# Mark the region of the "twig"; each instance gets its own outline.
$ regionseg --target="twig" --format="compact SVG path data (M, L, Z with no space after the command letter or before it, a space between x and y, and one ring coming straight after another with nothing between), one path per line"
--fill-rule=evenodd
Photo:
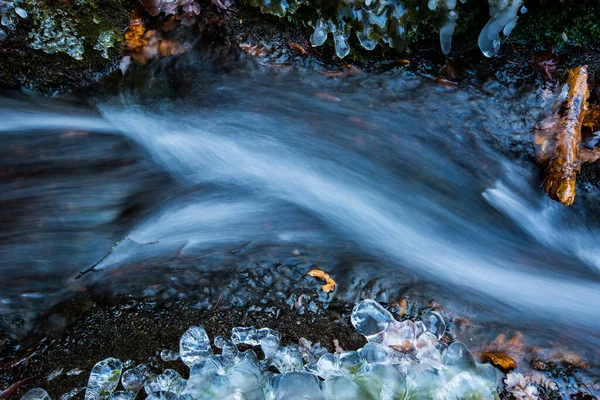
M126 237L120 241L116 242L116 244L98 261L93 265L87 269L83 271L80 271L76 278L74 279L79 279L86 274L90 272L96 272L98 271L94 268L97 266L103 261L116 249L119 244L126 240L130 241L141 246L153 244L155 244L159 242L157 241L145 243L139 243L133 240L128 237Z

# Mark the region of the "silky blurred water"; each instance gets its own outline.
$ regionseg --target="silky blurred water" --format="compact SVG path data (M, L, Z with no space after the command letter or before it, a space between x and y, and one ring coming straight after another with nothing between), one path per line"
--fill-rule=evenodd
M342 282L354 279L378 279L391 288L409 278L423 284L423 296L468 305L490 322L562 333L587 344L598 343L600 323L599 240L596 190L581 191L573 209L547 201L540 187L542 178L530 159L530 131L544 109L541 92L531 89L509 89L490 82L467 84L452 89L421 78L399 73L337 78L288 74L244 73L217 73L196 68L173 84L172 77L156 74L146 86L125 89L80 101L42 98L11 93L0 96L0 221L0 310L3 314L36 313L43 304L64 299L92 284L141 295L154 270L176 259L186 259L186 269L224 271L234 280L236 269L261 261L277 261L300 254ZM117 241L125 238L92 272L76 280L77 273L97 263ZM140 271L121 276L113 271L133 266ZM173 268L164 279L176 279L181 269ZM174 90L167 95L161 94L166 86Z

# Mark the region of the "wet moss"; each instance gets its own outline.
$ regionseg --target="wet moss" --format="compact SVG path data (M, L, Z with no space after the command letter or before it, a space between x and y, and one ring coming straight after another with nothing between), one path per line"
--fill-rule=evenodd
M55 0L30 0L26 6L30 15L28 19L19 21L16 30L9 35L7 39L0 43L0 88L9 88L23 86L48 94L65 90L94 81L100 76L115 67L122 54L122 50L119 44L120 32L126 28L128 20L128 8L131 7L128 0L85 0L81 2L59 2ZM35 31L38 24L31 12L35 8L42 15L57 15L59 9L63 17L73 23L79 37L84 37L83 44L84 49L83 60L78 60L63 52L48 54L30 47L31 39L28 34ZM109 59L103 58L100 51L94 49L100 33L107 30L115 30L115 46L108 51Z

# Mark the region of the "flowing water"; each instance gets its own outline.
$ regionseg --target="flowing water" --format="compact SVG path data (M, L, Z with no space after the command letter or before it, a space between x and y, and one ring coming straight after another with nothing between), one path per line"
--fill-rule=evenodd
M409 279L422 285L423 296L463 307L480 319L562 337L564 341L594 346L600 343L600 270L597 195L592 185L580 193L575 206L567 209L546 199L540 186L542 179L529 157L531 129L544 110L543 92L532 89L510 89L491 82L467 84L452 89L423 78L396 72L375 76L331 78L314 74L243 72L218 73L190 61L185 73L155 72L145 83L120 87L114 94L92 96L84 100L39 98L7 92L0 97L0 200L2 227L0 242L0 309L5 315L29 313L93 284L123 293L145 295L155 272L184 258L186 268L216 272L235 280L236 270L264 261L275 262L290 257L303 257L331 274L340 284L340 295L357 300L343 285L374 280L389 290ZM159 279L177 280L182 271L180 262ZM75 280L77 275L100 260L94 271ZM105 257L111 246L127 237Z

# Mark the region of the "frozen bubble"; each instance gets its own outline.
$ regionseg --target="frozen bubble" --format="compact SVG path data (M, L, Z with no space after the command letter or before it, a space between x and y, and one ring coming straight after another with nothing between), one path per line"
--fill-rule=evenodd
M389 353L391 349L385 345L381 343L375 342L368 342L365 346L358 351L362 359L367 363L372 364L376 364L389 362Z
M197 362L202 359L210 356L213 354L209 338L203 326L195 326L187 330L182 337L180 341L180 356L183 362L190 367L191 367Z
M116 391L108 397L108 400L133 400L134 398L133 394L129 392L125 391Z
M160 354L161 359L166 362L171 361L175 361L179 359L179 354L176 352L169 350L165 350L162 350Z
M270 389L273 400L304 400L308 399L315 400L325 400L326 398L320 387L319 382L316 376L305 372L291 372L274 376L270 383Z
M357 332L369 338L385 331L393 320L391 313L374 300L367 299L355 305L351 315L351 321Z
M440 314L434 311L430 311L423 316L422 321L427 331L433 334L438 340L442 338L446 330L446 325L443 319Z
M244 344L248 345L255 346L260 344L259 338L257 337L257 333L254 327L236 327L232 329L232 334L231 339L234 344Z
M148 368L143 364L141 364L136 367L128 370L124 372L121 379L123 387L127 390L132 392L136 394L143 385L144 385L144 381L149 377L149 372Z
M38 388L34 388L25 393L21 398L21 400L50 400L50 396L48 394L44 389Z
M122 364L120 360L113 358L109 358L99 362L93 367L88 380L87 389L85 393L85 400L94 400L107 398L116 388L119 382L121 376Z
M303 365L303 361L301 356L296 346L294 345L289 345L282 348L277 352L273 358L272 363L281 373L289 372L293 371L297 371L301 369Z
M4 30L0 29L0 41L2 41L8 36L6 32Z
M453 342L448 348L444 354L442 360L445 365L458 367L462 370L466 370L475 369L476 365L475 361L470 351L466 345L461 342Z
M187 385L187 381L180 376L177 372L171 369L166 370L160 375L147 380L144 384L144 388L147 394L158 392L171 392L175 393L180 394L184 391Z

